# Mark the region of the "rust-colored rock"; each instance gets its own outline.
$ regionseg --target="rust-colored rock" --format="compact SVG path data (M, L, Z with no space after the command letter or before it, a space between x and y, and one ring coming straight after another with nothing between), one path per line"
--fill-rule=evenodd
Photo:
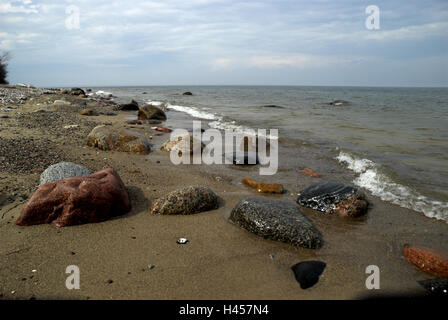
M258 182L248 177L246 177L242 179L242 183L249 187L257 190L257 192L262 193L274 193L281 194L284 192L283 185L279 184L268 183Z
M174 130L164 127L158 126L154 128L154 130L166 133L170 133Z
M23 209L19 218L17 219L16 224L22 226L49 223L59 227L91 223L101 222L113 217L125 214L131 210L131 206L129 197L124 185L118 174L111 168L107 168L92 174L86 177L75 177L46 183L40 186L27 203Z
M426 247L420 246L406 246L403 250L403 255L407 261L417 266L420 270L441 278L448 278L448 254L444 252L440 252L434 249Z
M306 168L301 170L300 171L300 172L305 174L311 177L317 178L321 177L321 175L308 168Z

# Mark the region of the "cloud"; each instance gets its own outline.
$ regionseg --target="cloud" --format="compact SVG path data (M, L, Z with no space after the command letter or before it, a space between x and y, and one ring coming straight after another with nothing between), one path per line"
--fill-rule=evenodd
M38 13L39 6L37 5L33 5L31 0L24 0L20 1L12 1L4 3L0 3L0 14L11 13L23 13L27 14L34 13Z

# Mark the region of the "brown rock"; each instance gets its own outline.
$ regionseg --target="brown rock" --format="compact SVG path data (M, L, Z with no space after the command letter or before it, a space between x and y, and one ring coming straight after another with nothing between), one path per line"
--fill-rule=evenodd
M155 106L151 105L147 105L139 109L138 114L138 119L141 120L149 120L153 119L160 120L166 120L166 116L164 112L159 108Z
M188 153L193 156L194 151L200 153L204 146L202 141L200 146L194 145L193 134L182 134L173 138L175 139L172 142L171 140L166 142L161 146L161 150L170 152L172 151L177 152L178 156L182 156L182 154Z
M283 185L279 184L267 183L258 182L248 177L246 177L242 179L242 183L249 187L256 189L258 193L276 193L281 194L284 192Z
M403 250L403 255L407 261L417 266L420 270L441 278L448 278L448 254L444 252L441 252L431 248L420 246L406 246Z
M154 128L154 130L166 133L170 133L174 130L171 129L159 126L158 126Z
M311 177L317 178L321 177L321 175L308 168L306 168L301 170L300 171L300 172L305 174Z
M99 114L95 110L88 108L84 109L80 112L81 115L90 116L98 116Z
M92 174L86 177L75 177L46 183L40 186L30 199L23 209L20 216L16 222L17 225L24 226L47 223L60 227L105 221L113 217L125 214L131 210L131 206L129 197L124 185L118 174L111 168L107 168Z
M96 147L102 150L113 150L127 152L132 152L142 154L147 154L150 150L150 143L144 136L138 133L127 130L123 128L115 128L108 126L100 125L93 129L88 136L87 141L87 146Z

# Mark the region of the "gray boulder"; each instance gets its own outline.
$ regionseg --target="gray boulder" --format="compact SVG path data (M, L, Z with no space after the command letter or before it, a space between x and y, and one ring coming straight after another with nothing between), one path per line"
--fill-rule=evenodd
M47 182L51 182L71 177L77 177L88 176L91 174L90 170L83 166L70 162L61 162L50 166L41 174L40 179L40 185L47 183Z
M210 188L203 186L190 186L172 192L154 202L151 209L151 213L156 214L167 215L180 214L185 215L192 214L215 209L218 208L218 198L214 192Z
M230 215L230 220L248 231L264 238L283 242L302 247L314 249L322 247L323 242L321 234L300 210L297 206L292 203L284 201L267 199L262 197L250 197L242 200L235 206Z

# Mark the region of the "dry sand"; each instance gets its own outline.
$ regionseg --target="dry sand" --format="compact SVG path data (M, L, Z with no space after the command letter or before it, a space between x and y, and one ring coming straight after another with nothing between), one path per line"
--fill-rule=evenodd
M284 184L289 193L269 197L294 201L292 195L311 183L321 180L297 174L297 179L283 181L280 176L259 178L257 170L221 165L172 165L168 153L159 150L160 145L169 138L169 134L160 134L147 126L129 125L134 130L152 137L153 152L146 156L117 152L102 151L85 146L85 137L95 125L107 122L122 123L136 112L118 112L117 116L84 117L78 114L79 110L72 106L70 113L55 109L45 120L37 121L35 110L49 108L35 100L8 112L9 118L1 119L0 136L3 144L9 145L10 139L33 139L25 151L15 151L20 157L0 155L2 170L0 174L0 294L3 299L286 299L352 299L374 294L421 294L425 291L415 281L432 278L405 261L401 253L404 243L424 245L448 251L448 224L425 217L421 214L386 203L367 193L371 208L366 216L358 219L343 219L309 211L304 211L323 234L324 246L318 250L298 248L285 244L260 238L228 222L230 211L239 200L247 196L254 196L255 192L241 184L241 179L247 175L259 180ZM101 223L59 228L49 225L21 227L14 224L25 202L23 198L31 196L39 183L39 175L48 165L61 161L72 161L85 166L94 171L111 166L119 173L129 192L133 207L129 214ZM151 203L166 193L187 185L206 185L213 189L222 200L219 209L188 216L155 216L148 213ZM292 265L304 260L320 260L328 264L318 283L310 289L302 290L290 269ZM377 265L381 271L381 290L367 290L365 285L367 265ZM81 275L80 290L68 290L65 285L66 277L65 270L68 265L78 265ZM63 96L49 95L38 99L55 101ZM189 238L189 244L180 245L175 242L180 237ZM163 125L174 128L180 124L169 120ZM78 124L80 128L62 129L66 124Z

